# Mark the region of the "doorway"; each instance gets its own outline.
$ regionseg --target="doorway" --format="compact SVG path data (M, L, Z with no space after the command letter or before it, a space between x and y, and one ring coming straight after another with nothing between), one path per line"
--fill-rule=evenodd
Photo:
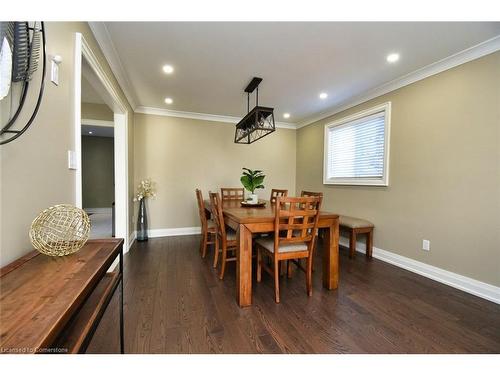
M83 35L76 32L75 41L75 55L74 110L76 167L75 182L75 205L81 208L94 209L104 208L105 210L90 212L92 224L91 235L95 238L109 237L109 228L114 232L115 237L124 239L124 252L129 250L129 231L128 162L128 116L127 105L118 94ZM88 188L87 170L83 170L83 146L87 147L86 143L97 143L83 137L98 135L102 139L106 133L109 139L101 143L112 143L112 168L108 168L99 175L98 181L102 188L97 201L92 199L89 204L88 190L84 192L84 185ZM92 96L103 102L101 109L108 109L108 118L85 118L98 116L88 114L100 111L89 112L86 104L82 105L82 100L86 99L89 89L94 91ZM95 202L105 202L98 204L106 207L84 207ZM104 216L92 219L96 213ZM109 181L114 185L110 192ZM111 223L109 218L115 218ZM112 128L112 137L109 136ZM95 180L89 183L96 184Z
M82 118L82 206L89 216L91 223L91 227L90 238L109 238L115 236L114 219L114 205L115 207L114 190L115 186L114 179L114 136L113 127L96 126L91 124L84 118ZM82 102L82 110L90 104L87 102Z

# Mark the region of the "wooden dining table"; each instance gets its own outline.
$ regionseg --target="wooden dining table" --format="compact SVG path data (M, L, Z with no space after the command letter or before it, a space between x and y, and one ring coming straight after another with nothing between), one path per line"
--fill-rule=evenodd
M226 200L222 202L225 224L236 231L237 242L236 295L237 304L241 307L251 306L252 302L252 234L273 232L275 215L274 205L267 201L264 207L242 207L238 200ZM322 230L324 245L322 263L323 286L328 290L337 289L339 281L339 216L333 213L320 211L319 226ZM210 201L206 199L205 206L209 213Z

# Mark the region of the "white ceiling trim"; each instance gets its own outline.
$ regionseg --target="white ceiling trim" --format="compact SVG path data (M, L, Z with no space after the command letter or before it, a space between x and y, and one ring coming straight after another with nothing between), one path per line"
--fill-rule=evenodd
M350 99L328 110L297 124L297 130L313 123L331 116L365 102L403 87L437 74L452 68L490 54L500 50L500 35L467 49L431 64L387 83L382 85L363 94Z
M385 94L429 77L500 50L500 35L469 48L396 79L370 90L360 95L351 98L327 110L296 124L283 122L276 122L276 128L298 129L348 109ZM129 81L117 52L104 22L88 22L93 33L115 76L130 104L136 113L150 114L162 116L196 119L209 121L230 123L235 124L241 119L234 116L217 115L193 112L169 110L161 108L137 106L137 96Z
M220 115L209 114L192 112L178 111L152 107L139 106L135 110L136 113L146 114L170 117L175 117L209 121L220 122L234 124L238 123L241 119L240 117ZM276 128L295 129L297 128L295 124L291 123L283 122L275 122Z
M114 127L114 122L112 121L103 120L91 119L86 119L82 118L81 120L81 124L84 125L95 126L110 127Z
M137 96L128 78L118 54L104 22L88 22L89 26L105 57L113 73L128 101L133 110L137 104Z

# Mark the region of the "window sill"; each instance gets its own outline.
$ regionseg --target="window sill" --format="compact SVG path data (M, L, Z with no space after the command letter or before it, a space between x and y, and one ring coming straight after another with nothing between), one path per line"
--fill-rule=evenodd
M332 180L324 180L323 183L325 185L332 185L353 186L376 186L387 187L389 186L388 181L374 180L370 181L348 180L330 181Z

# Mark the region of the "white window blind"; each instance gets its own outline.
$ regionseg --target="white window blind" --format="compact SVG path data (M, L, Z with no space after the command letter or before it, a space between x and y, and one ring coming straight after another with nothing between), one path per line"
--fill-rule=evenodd
M331 183L365 185L387 185L386 170L387 152L386 147L387 137L387 110L383 107L336 123L327 125L325 132L325 183Z

